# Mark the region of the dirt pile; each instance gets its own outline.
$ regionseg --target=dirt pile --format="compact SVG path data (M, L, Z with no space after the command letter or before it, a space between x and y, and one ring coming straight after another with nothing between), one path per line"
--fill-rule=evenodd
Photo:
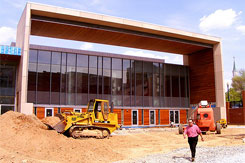
M26 115L16 112L10 111L0 116L0 158L0 162L7 162L11 161L16 162L20 162L24 158L28 158L28 162L43 162L47 161L66 162L111 162L120 159L120 155L112 149L108 143L109 140L91 139L77 139L69 138L52 130L47 130L47 127L38 119L34 116ZM7 157L7 161L3 160ZM10 160L9 157L10 153L11 155Z

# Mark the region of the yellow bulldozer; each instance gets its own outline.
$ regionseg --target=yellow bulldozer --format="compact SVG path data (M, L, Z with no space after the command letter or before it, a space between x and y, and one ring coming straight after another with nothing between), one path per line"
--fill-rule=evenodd
M53 129L60 133L63 133L74 138L90 137L103 138L109 138L110 134L117 129L121 128L118 124L118 119L117 114L113 113L113 102L110 110L109 107L109 101L107 100L97 99L93 99L89 101L86 112L84 113L80 113L68 111L66 111L60 114L55 115L59 117L61 121L54 126Z

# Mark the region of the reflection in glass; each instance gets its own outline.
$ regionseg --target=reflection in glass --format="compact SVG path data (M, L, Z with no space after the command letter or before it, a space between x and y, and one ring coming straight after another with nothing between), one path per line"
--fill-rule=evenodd
M89 56L89 97L90 95L89 99L95 99L97 94L97 56Z
M103 84L104 82L103 91L103 99L106 99L110 101L111 99L110 100L111 95L110 97L111 93L111 58L104 57L103 60Z
M113 102L115 106L122 106L122 59L120 59L112 58L112 102Z
M152 102L153 90L152 85L153 87L153 74L152 70L153 64L152 62L144 62L144 106L152 106Z
M129 106L131 105L130 100L131 91L130 87L131 83L130 79L131 77L130 60L123 60L123 81L124 97L123 102L124 106Z
M28 76L28 89L27 100L29 103L33 103L36 104L36 87L37 81L36 76L37 78L37 50L30 50L29 53L29 59Z
M154 101L153 106L158 107L160 106L160 97L159 99L160 95L160 80L159 63L153 63L153 87L154 97Z
M142 61L135 61L135 69L136 85L136 106L142 106L143 104L143 71L142 67L143 69Z
M88 92L88 56L86 55L77 55L77 100L76 104L79 105L86 105L88 100L87 98Z
M68 52L67 57L67 104L70 105L75 105L75 97L76 75L76 54L69 54Z
M59 104L60 102L60 85L61 71L60 73L61 69L61 53L57 52L52 52L51 71L52 72L51 77L51 104Z
M51 56L51 52L49 51L41 51L41 49L38 53L38 74L37 91L37 104L50 104L50 68Z

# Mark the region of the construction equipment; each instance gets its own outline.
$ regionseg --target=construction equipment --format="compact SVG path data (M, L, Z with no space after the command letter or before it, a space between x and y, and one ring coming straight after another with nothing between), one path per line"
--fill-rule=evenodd
M223 127L221 128L227 128L227 123L226 119L221 119L218 121L215 122L217 123L221 123L219 124Z
M196 107L190 114L190 117L187 117L193 119L194 123L200 128L203 133L205 133L208 131L215 132L216 130L217 134L221 134L221 125L220 123L216 123L215 125L213 110L211 106L212 105L209 105L207 101L201 101ZM179 126L179 134L183 134L184 129L185 129L181 123Z
M110 134L121 126L118 125L118 119L117 114L113 113L113 105L111 108L111 113L109 110L109 101L107 100L95 99L89 101L86 112L85 113L81 113L66 111L64 113L56 115L60 118L61 121L53 127L57 132L62 133L63 133L74 138L88 137L105 138L109 138Z

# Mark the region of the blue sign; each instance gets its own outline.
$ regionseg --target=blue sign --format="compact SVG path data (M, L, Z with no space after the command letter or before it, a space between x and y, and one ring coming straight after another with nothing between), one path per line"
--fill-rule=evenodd
M20 57L21 53L21 48L8 46L0 46L0 54L4 54L15 55L19 55Z

